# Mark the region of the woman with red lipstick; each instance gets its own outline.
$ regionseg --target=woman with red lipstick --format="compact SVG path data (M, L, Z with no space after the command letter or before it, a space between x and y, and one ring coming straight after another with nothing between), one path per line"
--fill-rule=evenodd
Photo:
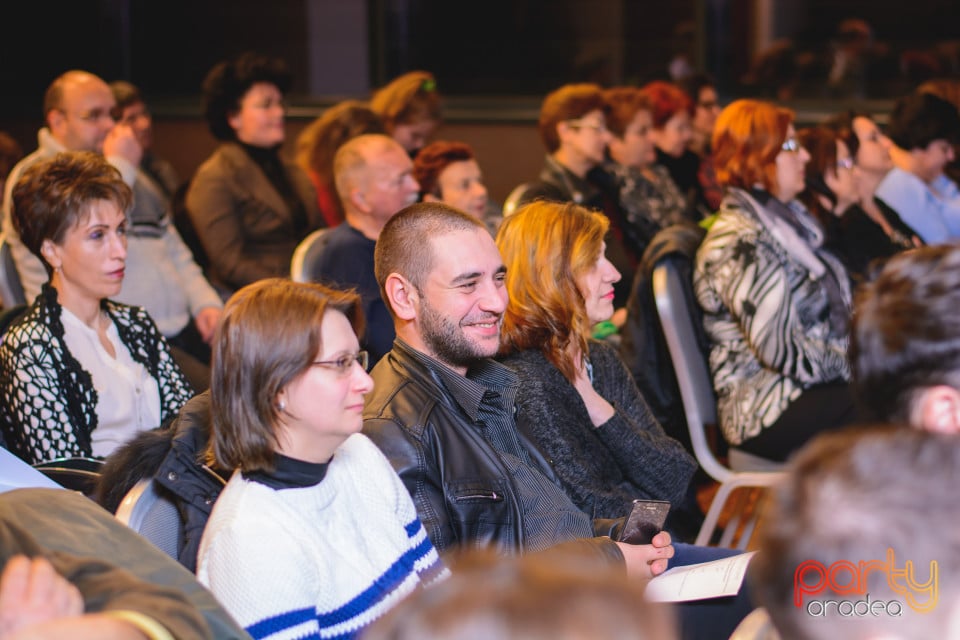
M13 189L14 212L12 222L25 245L42 261L51 278L23 316L11 326L0 346L0 420L8 444L15 453L31 464L69 456L104 457L142 430L155 428L171 418L193 394L188 382L172 358L166 342L145 310L107 300L121 291L126 255L126 213L133 196L118 172L97 153L67 152L29 168Z
M824 247L824 230L811 213L796 199L805 188L805 167L811 157L796 139L791 111L757 100L739 100L726 107L718 118L713 143L718 181L727 188L720 210L697 252L693 283L703 314L703 326L712 343L709 362L717 397L720 427L728 442L751 453L774 460L783 460L819 431L855 422L856 416L848 383L850 374L847 358L851 297L848 274L839 259Z
M300 241L323 224L315 191L309 177L299 166L280 157L280 148L285 139L285 113L284 93L289 87L291 78L282 60L246 53L212 67L203 82L205 114L211 133L222 143L196 171L185 198L190 218L208 260L211 280L230 292L262 278L288 276L293 252Z
M689 515L694 526L679 532L681 538L695 529L697 514L688 491L697 464L680 443L667 436L650 411L628 370L612 346L591 339L592 325L610 318L614 312L613 285L622 277L605 256L604 238L609 224L607 217L578 205L543 202L530 203L505 219L496 239L507 269L508 306L504 315L501 348L504 364L516 370L521 382L517 396L517 425L547 454L566 492L578 507L595 518L618 518L629 512L633 500L639 498L671 501L673 517L667 525L675 534Z

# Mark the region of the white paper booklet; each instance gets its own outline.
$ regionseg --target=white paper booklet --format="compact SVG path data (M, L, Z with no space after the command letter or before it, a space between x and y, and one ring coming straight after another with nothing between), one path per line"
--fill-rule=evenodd
M740 589L749 563L756 551L704 563L675 567L654 578L648 583L645 593L646 598L653 602L681 602L735 595Z
M60 485L4 449L0 447L0 493L14 489L30 487L41 487L62 488Z

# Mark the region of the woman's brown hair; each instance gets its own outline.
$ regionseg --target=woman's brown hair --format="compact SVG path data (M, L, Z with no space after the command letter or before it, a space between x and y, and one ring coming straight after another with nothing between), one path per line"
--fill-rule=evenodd
M296 283L282 278L271 278L258 281L239 290L227 301L215 341L210 385L213 434L207 456L221 468L250 471L273 470L279 418L277 396L285 387L309 368L321 349L321 327L324 314L331 309L345 314L357 335L362 334L364 325L359 296L352 292L339 291L314 283Z

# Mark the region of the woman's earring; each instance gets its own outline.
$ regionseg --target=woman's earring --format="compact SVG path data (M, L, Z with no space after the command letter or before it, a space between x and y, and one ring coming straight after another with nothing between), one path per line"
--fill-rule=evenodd
M281 412L285 411L285 403L282 399L277 401L277 410Z

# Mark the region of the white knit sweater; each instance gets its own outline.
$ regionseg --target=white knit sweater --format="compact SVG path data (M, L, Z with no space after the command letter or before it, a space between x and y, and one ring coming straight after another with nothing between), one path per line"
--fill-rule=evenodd
M323 480L315 486L276 490L235 473L219 497L204 532L199 550L198 577L254 639L351 638L421 584L429 584L448 575L416 514L409 494L380 450L364 436L356 433L337 449Z

